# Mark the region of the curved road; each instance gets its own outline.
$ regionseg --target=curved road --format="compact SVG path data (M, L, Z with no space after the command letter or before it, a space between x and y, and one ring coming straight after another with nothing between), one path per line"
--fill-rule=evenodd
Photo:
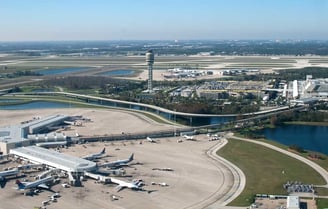
M81 94L66 92L39 92L31 93L33 92L25 93L20 92L18 93L13 93L10 95L24 95L28 94L47 95L60 95L73 97L77 98L81 98L99 100L123 104L140 106L142 107L149 108L166 113L174 115L177 115L191 117L234 117L239 116L241 115L239 114L199 114L193 113L179 112L171 110L161 107L153 105L142 103L133 102L127 101L108 98L103 98L103 97ZM273 109L265 110L249 113L240 114L244 116L250 116L263 115L274 112L284 111L289 110L289 106L281 106L283 107L278 107Z
M206 151L206 155L211 159L220 171L222 175L222 183L216 191L211 196L204 200L192 206L189 206L188 209L192 208L193 209L199 208L216 209L225 209L229 208L233 209L238 208L238 209L247 207L231 207L225 206L229 203L237 197L238 197L243 190L246 184L246 178L243 172L236 166L225 159L217 155L216 152L228 143L227 139L222 139L216 144L208 150Z

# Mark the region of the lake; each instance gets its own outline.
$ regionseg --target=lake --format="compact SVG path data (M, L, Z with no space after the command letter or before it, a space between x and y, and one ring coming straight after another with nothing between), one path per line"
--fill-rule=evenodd
M91 68L87 68L83 67L84 68L70 68L54 69L55 68L50 69L38 70L37 72L43 75L50 75L65 74L69 73L85 71L90 69Z
M288 146L294 144L299 146L306 150L317 151L328 155L328 126L324 126L292 125L285 125L281 126L277 126L275 129L266 128L259 134L263 134L267 139L275 141Z
M118 77L121 76L126 76L133 75L135 72L135 70L131 70L124 69L120 70L114 70L102 73L100 75L111 76L115 77L114 76Z
M0 106L0 110L16 110L33 109L39 109L56 108L68 108L73 107L75 106L68 103L53 102L41 101L36 101L34 102L33 102L21 104L16 105Z

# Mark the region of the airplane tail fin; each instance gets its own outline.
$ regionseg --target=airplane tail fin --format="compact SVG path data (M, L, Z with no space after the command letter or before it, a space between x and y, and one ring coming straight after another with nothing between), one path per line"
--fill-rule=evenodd
M5 188L7 181L5 178L4 180L0 181L0 184L1 188Z
M133 152L129 158L129 162L133 160L134 158L134 154Z
M105 148L103 148L103 151L102 149L101 154L105 154Z
M25 189L25 185L18 180L16 180L16 184L18 185L18 190L24 190Z

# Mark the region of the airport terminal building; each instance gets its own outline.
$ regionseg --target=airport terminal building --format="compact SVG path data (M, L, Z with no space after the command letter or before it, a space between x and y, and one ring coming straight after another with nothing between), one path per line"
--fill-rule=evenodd
M49 127L57 126L64 123L64 121L71 119L69 116L63 115L57 114L59 115L54 115L43 118L35 118L32 120L21 122L21 124L19 125L4 127L0 127L0 152L3 154L8 154L10 149L13 149L18 147L34 145L35 143L50 142L66 141L66 136L61 133L44 133L51 128Z
M64 172L68 174L71 184L74 184L79 181L79 177L83 176L85 172L97 170L97 163L77 157L68 155L52 150L46 149L40 146L42 144L59 146L65 145L68 141L67 137L62 133L50 132L51 131L56 130L68 124L75 123L73 122L81 116L69 116L58 114L59 115L54 115L43 118L34 118L31 120L22 122L18 125L0 128L0 152L5 155L9 154L15 156L15 157L34 164L42 164L52 169L56 169Z
M12 154L16 156L29 161L36 164L44 164L49 167L59 169L67 172L68 173L83 173L86 171L92 171L96 169L96 163L91 161L57 152L57 151L47 149L35 146L29 146L27 147L22 147L10 150L10 154Z

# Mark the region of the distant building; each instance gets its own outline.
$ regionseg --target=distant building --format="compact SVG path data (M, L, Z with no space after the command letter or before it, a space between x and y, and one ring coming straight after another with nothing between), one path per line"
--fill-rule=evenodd
M193 92L193 90L189 88L187 88L181 91L181 96L184 97L191 97Z
M313 79L311 75L307 75L305 80L295 80L292 82L290 82L284 86L283 92L282 96L283 96L290 99L297 99L312 98L327 99L328 97L328 78L323 78ZM290 92L291 94L288 93Z

